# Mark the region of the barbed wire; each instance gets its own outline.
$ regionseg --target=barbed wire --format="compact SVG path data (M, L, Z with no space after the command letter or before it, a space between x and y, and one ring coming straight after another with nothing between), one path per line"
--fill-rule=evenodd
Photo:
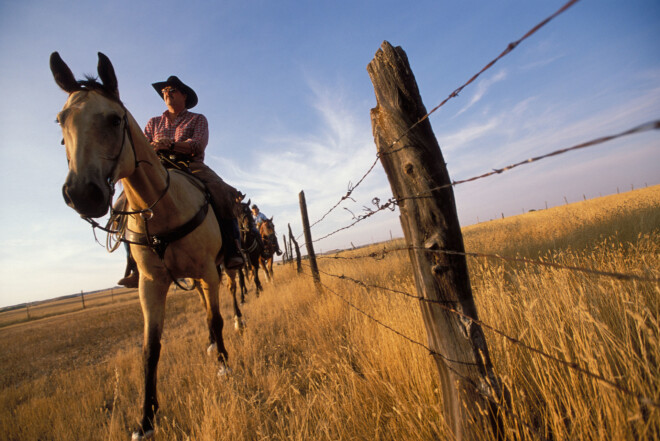
M519 257L504 256L499 254L494 254L471 252L462 252L446 250L438 250L412 246L407 246L388 249L384 249L378 252L373 252L367 255L357 256L320 256L316 259L329 259L348 260L368 258L373 258L379 260L384 259L385 255L392 252L416 250L433 253L451 255L459 255L469 257L496 259L513 262L517 262L580 272L627 281L639 281L656 283L660 283L660 277L656 276L644 276L635 274L597 270L590 268L566 265L550 262Z
M483 174L466 179L455 181L420 192L410 196L405 196L397 198L397 202L426 196L435 191L465 183L474 181L505 172L517 167L539 161L546 158L597 145L619 138L630 135L647 131L660 129L660 119L645 123L624 131L611 135L604 136L566 148L553 151L549 153L527 159Z
M349 210L347 209L352 215L354 220L351 224L340 228L319 238L312 240L313 244L342 231L351 228L360 222L370 217L379 212L386 210L394 211L397 203L393 198L388 199L385 203L381 205L380 198L376 197L372 199L372 203L376 208L375 210L369 207L363 206L364 213L357 216ZM306 242L300 246L306 245Z
M357 217L351 212L355 221L313 241L316 242L331 236L339 232L350 228L365 219L380 211L387 209L394 210L396 206L402 201L430 197L431 193L443 189L489 177L494 175L503 173L520 166L533 163L551 157L556 156L589 147L602 144L609 141L634 134L660 129L660 119L639 125L627 130L618 133L597 138L569 147L560 149L538 156L523 160L501 168L466 179L455 181L420 192L413 195L408 195L397 198L390 198L386 203L381 206L379 198L375 198L371 201L377 207L376 211L364 206L365 213Z
M613 380L608 379L602 375L594 373L583 367L577 362L569 362L530 345L515 337L513 337L498 329L480 320L474 318L462 312L448 306L447 304L458 304L458 301L442 301L425 298L421 296L366 283L344 275L336 275L325 272L319 271L328 276L349 281L366 288L374 288L405 295L406 296L424 302L437 305L441 308L449 312L459 316L499 335L511 343L530 351L550 360L605 384L625 394L637 399L640 405L660 408L660 402L633 391ZM433 351L421 343L415 341L408 337L402 335L406 339ZM360 310L363 314L382 325L382 323ZM392 330L400 335L398 331ZM391 330L387 325L383 325Z
M383 150L389 150L415 128L440 108L446 104L449 100L458 96L462 90L476 80L479 76L492 67L495 63L515 49L520 43L535 33L549 22L580 0L570 0L553 14L548 17L529 30L524 36L517 40L508 44L505 50L462 85L457 88L446 98L439 104L423 116L387 147ZM349 198L353 192L373 170L381 157L382 153L378 151L376 158L367 171L358 181L354 186L349 182L347 193L342 196L338 202L334 205L319 219L310 225L310 229L322 221L344 201ZM395 152L390 150L387 154ZM296 239L299 240L302 234Z

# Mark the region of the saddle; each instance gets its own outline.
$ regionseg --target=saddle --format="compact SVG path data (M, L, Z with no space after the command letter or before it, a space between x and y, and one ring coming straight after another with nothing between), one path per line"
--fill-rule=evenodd
M192 156L172 151L160 150L157 153L157 154L163 166L168 169L175 169L183 171L192 175L191 171L189 167L192 160Z

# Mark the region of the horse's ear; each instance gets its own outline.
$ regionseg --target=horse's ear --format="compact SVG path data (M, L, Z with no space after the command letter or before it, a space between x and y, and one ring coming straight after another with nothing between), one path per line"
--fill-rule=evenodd
M60 88L69 93L82 89L81 88L70 69L60 56L58 52L53 52L50 57L50 68L56 83Z
M274 216L273 215L270 219L269 218L270 222L274 222L273 221Z
M251 198L250 198L247 203L248 206L250 206L251 202Z
M104 88L118 99L119 97L118 85L114 69L111 62L107 56L100 52L99 51L98 56L99 60L97 70L100 78L103 84Z

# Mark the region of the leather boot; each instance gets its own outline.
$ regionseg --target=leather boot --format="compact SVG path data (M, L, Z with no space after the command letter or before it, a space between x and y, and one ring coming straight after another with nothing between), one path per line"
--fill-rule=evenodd
M124 286L128 288L137 288L139 283L139 274L136 270L135 272L133 272L128 276L121 279L116 283L119 285Z
M224 257L224 266L228 269L234 269L239 268L244 264L244 260L240 252L240 242L237 221L234 219L219 219L223 243Z

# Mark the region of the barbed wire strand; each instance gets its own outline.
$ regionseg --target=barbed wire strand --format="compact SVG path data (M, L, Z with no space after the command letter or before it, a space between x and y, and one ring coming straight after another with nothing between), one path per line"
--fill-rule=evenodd
M422 247L407 246L398 248L384 249L379 252L374 252L367 255L350 257L338 256L320 256L316 259L326 259L349 260L368 258L383 259L385 255L392 252L416 250L440 254L453 255L460 255L468 257L495 259L530 264L580 272L606 277L613 278L624 281L639 281L656 283L660 283L660 277L654 276L643 276L635 274L605 271L582 267L565 265L526 258L505 256L498 254L494 254L470 252L461 252L446 250L435 250Z
M444 105L451 99L457 97L462 90L477 79L483 73L492 67L495 63L515 49L520 43L535 33L549 22L580 0L570 0L557 11L539 23L527 32L524 36L517 40L508 44L505 50L499 55L485 66L465 83L456 89L438 105L422 117L410 127L384 150L389 150L411 131ZM374 161L365 174L359 180L354 186L350 184L347 193L342 196L338 202L334 205L319 219L310 225L310 229L322 221L344 201L350 197L353 192L373 170L380 159L381 153L379 152ZM300 235L297 240L302 236Z
M421 296L368 284L344 275L337 275L323 272L325 275L352 282L366 288L384 289L388 291L404 295L427 303L434 304L447 311L473 322L486 329L488 329L504 338L511 343L535 353L539 355L605 384L625 394L637 399L640 405L660 408L660 403L641 394L632 391L613 380L608 379L601 375L594 373L583 367L576 362L570 362L527 344L515 337L510 336L504 332L480 320L471 317L446 305L446 303L453 303L457 305L458 301L439 301L431 299L427 299ZM419 345L425 346L418 342L413 342ZM409 340L413 340L408 337L403 336ZM374 320L381 324L378 320Z
M344 230L350 229L358 223L372 216L377 213L388 209L393 212L397 203L393 198L391 198L381 205L379 198L373 198L372 201L376 206L376 209L374 210L364 206L365 213L358 216L353 216L355 220L350 224L346 226L340 228L319 238L312 240L312 243L315 243L327 238ZM301 246L306 244L304 242Z
M566 148L561 149L539 156L527 159L483 174L466 179L457 181L452 181L451 183L435 187L418 193L414 195L397 198L398 202L409 199L413 199L421 197L428 197L427 195L435 191L465 183L474 181L494 175L503 173L517 167L539 161L543 159L604 143L618 138L647 131L660 129L660 120L648 122L619 133L598 138Z

